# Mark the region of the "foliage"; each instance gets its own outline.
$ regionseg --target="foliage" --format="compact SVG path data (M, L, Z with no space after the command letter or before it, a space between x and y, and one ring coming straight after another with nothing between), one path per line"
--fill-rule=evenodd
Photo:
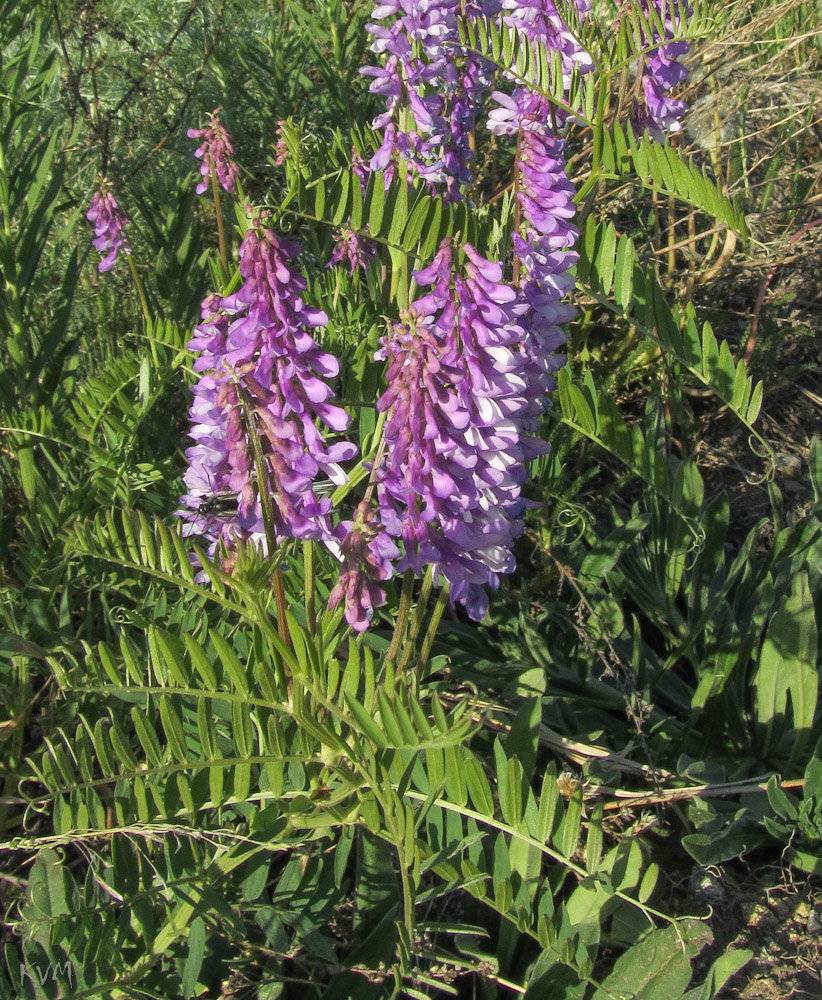
M596 72L564 74L561 60L489 18L462 25L462 44L574 117L566 129L578 190L577 320L543 433L553 450L532 462L531 513L518 548L519 567L479 626L450 611L433 575L393 583L368 632L357 635L327 602L340 570L336 556L318 544L287 539L269 553L240 548L231 566L181 531L178 519L193 361L186 344L209 288L228 296L242 285L233 253L253 222L247 202L266 204L266 224L302 239L306 305L328 313L321 345L342 360L335 386L365 462L379 462L384 363L374 358L387 324L409 301L412 271L429 264L444 239L507 262L521 211L507 180L518 151L477 132L473 199L452 203L403 171L360 173L382 140L367 124L377 107L357 69L366 56L371 5L352 0L255 4L231 0L198 0L175 9L145 0L126 19L120 0L47 5L0 0L0 312L5 336L0 391L2 633L0 637L0 876L10 887L0 984L21 997L355 997L500 996L712 1000L751 956L729 949L692 983L694 961L713 938L707 919L669 913L659 851L671 828L697 863L713 864L780 841L788 864L818 872L822 783L818 743L822 549L822 441L809 448L810 503L801 515L786 517L773 479L776 459L759 419L768 383L704 317L689 285L672 295L646 233L662 199L744 244L751 227L716 165L634 135L626 96L660 18L646 3L602 4L581 24L575 4L557 4L593 58ZM705 484L689 390L703 392L750 441L749 465L773 501L773 538L764 537L765 519L740 531L733 502ZM183 134L216 106L236 140L243 185L233 206L197 199L192 143ZM131 221L132 271L99 276L82 217L99 175L113 180ZM656 840L619 829L610 808L620 796L639 803L687 800L688 833L667 812ZM334 232L342 228L375 242L376 262L365 271L326 270ZM700 1L670 36L697 45L720 34L716 6ZM368 487L367 463L331 494L336 511L349 518ZM635 203L618 218L609 207L626 184ZM559 755L581 766L575 774L556 768ZM639 384L642 412L629 400Z
M768 781L768 799L775 816L764 816L764 824L771 835L788 842L788 855L791 864L808 873L818 872L822 863L820 856L820 843L822 839L822 764L818 745L805 770L801 801L797 805L794 799L782 790L774 777Z

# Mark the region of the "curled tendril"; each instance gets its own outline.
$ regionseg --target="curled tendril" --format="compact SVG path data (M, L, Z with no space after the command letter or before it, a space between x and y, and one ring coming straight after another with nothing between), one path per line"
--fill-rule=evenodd
M760 474L750 472L746 477L746 482L752 486L761 486L768 482L772 482L775 478L776 472L776 456L770 445L759 435L753 433L748 436L748 446L753 454L767 463L765 471Z
M571 529L578 528L578 532L572 541L576 542L583 538L586 530L593 527L593 517L585 507L565 500L565 505L557 516L557 524L564 529Z
M704 547L707 538L707 534L701 523L697 523L696 530L689 525L688 526L694 538L694 544L686 555L685 569L690 571L695 567L696 562Z

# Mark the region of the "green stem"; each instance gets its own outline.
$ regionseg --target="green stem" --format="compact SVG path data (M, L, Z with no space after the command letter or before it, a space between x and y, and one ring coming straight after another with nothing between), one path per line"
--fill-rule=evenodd
M400 250L400 278L397 293L397 305L400 310L408 308L410 300L409 265L408 253L404 250ZM408 162L405 158L401 158L399 166L400 189L398 197L398 206L403 223L407 223L409 206L408 201ZM400 109L399 116L399 128L401 133L406 134L410 133L412 116L407 103L407 97L403 94L405 103Z
M419 598L417 602L408 637L397 671L398 675L404 673L410 660L419 635L433 584L433 570L429 564L422 584Z
M211 181L216 213L220 254L221 259L226 280L228 279L228 262L226 238L222 213L220 192L215 165L212 160L210 172Z
M400 874L403 899L404 921L408 942L412 942L414 938L415 910L415 895L408 872L408 860L405 856L405 850L398 846L403 843L405 834L404 830L397 828L394 835L397 839ZM404 954L404 949L400 949L401 970L404 975L407 971L409 955Z
M521 127L517 134L515 158L513 167L514 175L513 183L514 205L514 233L520 234L521 230L521 205L518 197L519 185L522 131ZM519 258L515 253L513 263L513 281L514 287L519 288L520 280L520 271L521 263Z
M132 255L128 253L127 257L144 316L145 320L150 323L152 319L144 289L138 274L136 268Z
M449 584L445 582L440 591L430 620L421 651L418 663L418 674L422 670L430 655L443 614L449 598L450 590Z
M237 383L237 391L246 419L246 435L252 449L257 476L257 490L260 501L267 546L269 555L273 555L277 549L276 535L272 497L269 488L268 467L263 452L252 409L245 393L241 386ZM277 611L278 627L282 639L288 648L292 648L286 613L286 602L281 570L278 566L274 571L272 580Z
M305 600L306 617L309 634L313 637L317 634L317 624L315 598L315 583L314 550L312 541L305 541L303 545Z
M575 198L577 205L583 205L588 195L600 181L602 153L604 142L605 119L606 109L609 93L608 82L607 78L601 78L599 86L596 111L593 126L593 150L591 170L588 178L581 187Z
M386 655L386 665L393 664L396 660L402 640L405 634L409 618L413 588L414 576L413 570L407 569L404 576L396 624L391 644Z

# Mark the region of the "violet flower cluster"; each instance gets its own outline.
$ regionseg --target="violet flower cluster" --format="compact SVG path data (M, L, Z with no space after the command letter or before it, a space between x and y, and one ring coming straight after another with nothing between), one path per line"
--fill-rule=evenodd
M463 246L468 260L462 272L454 266L451 242L445 241L430 266L413 274L417 284L431 290L413 302L382 340L388 388L378 402L378 410L388 414L385 426L386 458L377 471L377 490L381 521L390 536L402 541L404 552L395 569L421 575L428 564L451 584L451 601L463 603L471 617L481 618L487 607L486 585L498 586L500 574L514 570L513 542L522 529L525 446L520 432L528 408L519 345L524 333L518 321L525 307L515 289L503 282L501 267L481 257L468 243Z
M306 306L302 298L307 282L289 263L298 250L295 244L277 237L273 231L257 223L248 230L240 250L241 289L228 297L209 296L203 304L203 319L188 346L201 352L194 369L204 374L194 389L194 403L191 409L193 447L186 452L190 464L185 476L187 492L180 501L186 508L178 513L186 522L185 533L206 536L212 556L221 540L230 554L241 540L266 542L258 491L266 488L272 497L277 538L334 539L330 498L319 496L313 487L320 474L339 484L346 480L338 463L352 459L358 449L347 441L328 445L317 421L336 431L346 431L350 420L346 411L330 402L332 391L325 380L337 375L340 364L312 338L311 331L328 323L326 313ZM257 434L264 455L266 483L259 483L250 437Z
M187 133L189 138L201 140L201 144L196 150L194 155L201 160L200 172L202 177L195 190L197 194L203 194L208 189L212 169L216 172L217 180L226 192L232 194L236 191L236 180L239 175L239 170L234 158L234 149L230 135L220 121L217 109L210 116L209 125L202 129L189 129Z
M343 265L347 261L350 268L350 273L352 277L357 269L366 269L377 253L377 245L374 240L363 234L344 227L334 238L335 246L330 260L326 267L331 268L339 264Z
M95 237L92 242L96 250L105 255L98 265L99 272L105 272L114 267L120 249L127 254L132 253L123 228L129 223L119 206L113 194L104 182L99 190L93 194L86 218L94 225Z
M394 561L400 557L400 551L387 534L379 519L377 510L369 504L369 500L364 500L358 505L353 522L342 522L337 532L343 539L339 547L343 559L338 580L329 597L329 608L334 609L344 600L346 622L357 632L364 632L371 623L374 609L385 603L386 593L379 583L392 578L394 571Z
M288 148L283 130L286 123L285 120L279 120L276 132L278 138L275 148L275 165L280 166L284 164L288 157Z
M498 14L501 0L385 0L377 3L373 15L375 22L366 26L374 38L371 51L387 57L384 65L364 67L360 72L372 78L370 90L385 97L387 109L372 122L375 129L384 130L382 144L370 162L371 169L385 171L388 180L395 174L398 160L406 160L414 172L430 184L446 183L445 199L455 201L462 198L461 187L471 182L470 160L474 157L470 144L478 103L490 84L490 64L474 53L461 54L457 17Z
M593 60L575 36L552 0L502 0L503 18L505 24L517 30L533 45L543 44L550 51L558 51L562 57L564 77L566 88L570 81L570 72L574 66L578 66L581 72L590 72L593 68ZM574 0L580 18L591 10L590 0Z
M529 308L521 321L526 332L520 345L527 385L525 395L530 405L524 428L535 434L549 392L556 388L552 373L562 366L565 358L555 353L567 340L562 324L574 318L575 309L561 301L575 284L570 270L579 258L573 249L579 234L574 224L574 189L565 172L564 140L556 132L568 117L568 112L552 106L548 99L520 85L510 95L497 91L492 95L498 106L488 114L488 128L496 135L518 137L515 189L524 231L513 236L513 249L523 271L520 293ZM569 83L574 66L584 72L591 68L590 58L560 16L552 0L529 0L525 3L503 0L507 24L518 29L532 44L541 44L560 53L563 63L563 78ZM580 15L586 13L591 4L576 0Z
M422 575L428 566L450 585L450 596L478 620L487 611L487 590L514 568L513 544L523 529L526 462L548 449L535 435L561 358L555 352L566 340L562 327L576 312L562 301L575 281L569 272L576 260L573 189L565 174L564 143L556 130L569 117L527 86L516 86L511 94L496 92L487 125L496 135L517 137L515 187L521 227L512 239L522 278L517 288L504 282L502 268L464 243L462 265L446 239L431 264L412 275L420 293L390 326L376 358L387 361L387 387L376 406L385 415L384 436L366 496L351 519L333 525L331 504L313 488L318 472L340 480L339 462L352 458L356 449L346 442L327 446L317 421L338 432L347 429L349 417L331 402L326 379L337 374L337 362L321 350L309 331L328 322L325 314L303 305L305 281L288 266L294 248L258 225L248 232L241 251L242 288L232 296L205 300L203 319L190 346L202 352L195 369L204 373L196 389L186 498L188 528L232 549L240 538L263 538L258 492L267 488L274 497L278 535L325 541L341 558L341 573L329 606L344 604L346 621L357 631L365 630L385 596L383 585L395 572ZM589 70L591 61L550 0L482 0L384 0L374 11L372 51L388 56L383 67L367 67L372 90L386 97L386 111L374 121L384 140L367 168L385 171L389 183L401 157L428 183L446 182L446 198L458 199L470 180L470 138L479 102L492 83L486 63L458 46L457 17L498 14L533 43L559 51L569 80L574 69ZM330 265L365 266L373 253L365 236L342 231ZM248 444L249 434L258 434L265 453L267 483L259 483ZM225 494L238 499L230 519L217 517L211 501ZM365 165L355 160L355 169L365 184ZM588 0L575 0L581 15L589 9Z
M375 469L379 520L387 534L403 546L395 571L422 574L428 564L450 584L452 601L462 602L472 617L482 617L487 606L486 587L514 568L513 542L521 531L525 502L521 496L526 461L548 449L533 436L553 385L551 374L563 361L553 352L566 340L560 324L573 317L574 309L560 302L573 283L569 270L575 262L574 191L565 174L563 141L553 133L558 113L528 87L517 87L512 95L494 93L498 106L489 116L489 127L498 135L518 135L516 190L525 231L513 241L525 275L519 290L502 282L502 269L465 244L466 265L456 268L450 242L443 243L432 265L414 274L416 285L429 289L391 324L379 356L386 360L388 388L377 404L385 414L385 457ZM401 157L428 183L446 182L446 197L455 200L471 179L469 138L482 95L491 86L490 67L476 56L459 52L457 18L499 13L534 44L546 45L561 52L569 82L573 68L591 69L591 60L562 20L551 0L499 0L465 5L452 0L388 0L375 8L372 51L388 55L384 66L364 69L373 80L371 90L386 97L386 111L372 123L383 132L383 142L369 165L393 177ZM350 558L334 596L338 603L345 594L347 619L364 627L387 572L384 538L370 509L348 528L347 553L359 552L359 576ZM581 15L589 9L587 0L576 0Z
M657 142L664 143L666 134L677 133L682 130L682 119L687 109L685 102L672 98L669 93L687 78L688 69L678 60L689 53L689 44L681 40L652 48L644 54L641 74L644 99L644 105L635 109L635 120L637 129L647 131ZM642 0L646 14L652 6L658 14L665 28L664 38L660 38L658 30L653 28L652 38L644 40L646 45L672 38L681 18L675 0Z

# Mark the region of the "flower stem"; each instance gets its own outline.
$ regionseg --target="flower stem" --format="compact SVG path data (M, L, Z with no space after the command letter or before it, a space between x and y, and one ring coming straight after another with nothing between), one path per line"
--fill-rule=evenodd
M444 611L449 599L450 589L447 580L443 585L438 596L428 627L421 651L418 663L418 673L421 673L422 669L429 658Z
M140 302L143 314L147 322L151 322L152 319L148 304L143 285L140 279L134 263L132 255L128 253L127 257Z
M313 542L306 540L303 544L304 574L305 598L306 617L309 634L314 637L317 631L317 624L315 598L315 584L314 551Z
M268 466L264 456L253 412L245 392L241 385L237 382L237 391L246 419L246 433L252 452L257 475L257 489L260 502L267 545L268 555L273 555L277 549L276 534L272 498L269 489ZM290 633L286 616L286 602L281 570L278 566L274 571L272 578L280 636L287 647L291 647Z
M393 664L396 660L402 640L405 634L409 619L414 579L413 570L407 569L404 575L400 600L394 634L386 656L386 664Z
M517 136L515 157L513 170L514 170L513 190L514 194L514 233L521 234L521 204L518 196L520 183L522 128L520 127ZM520 271L521 263L519 257L515 253L513 261L513 284L515 288L519 288L520 280Z
M419 598L417 602L408 637L397 671L398 676L404 672L410 660L421 629L433 584L433 570L429 564L422 584Z
M228 277L228 262L226 238L223 219L221 205L220 191L216 173L216 167L212 159L210 172L211 182L215 205L220 253L223 269L227 280Z

